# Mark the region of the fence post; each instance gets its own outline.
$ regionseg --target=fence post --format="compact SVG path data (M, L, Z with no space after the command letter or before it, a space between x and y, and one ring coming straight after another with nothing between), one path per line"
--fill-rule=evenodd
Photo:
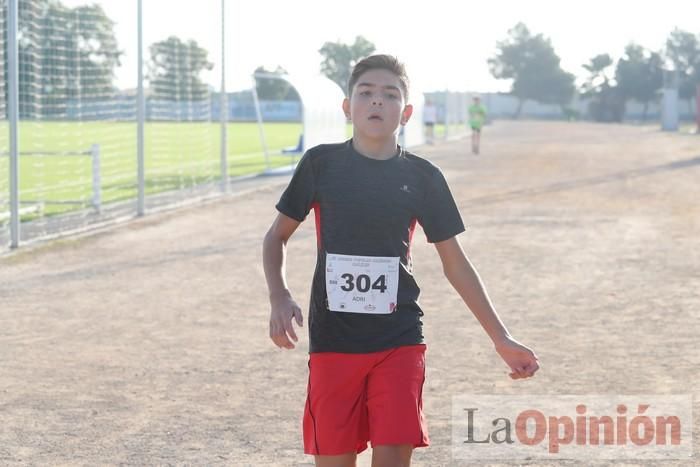
M100 144L93 144L90 151L92 162L92 187L93 193L92 200L92 204L97 214L101 213L101 193L100 162Z
M228 150L227 132L228 110L228 106L226 90L226 76L225 59L226 55L225 40L225 0L221 0L221 78L220 101L220 127L221 135L220 161L222 181L221 189L225 193L229 191L229 178L227 154Z
M8 67L7 71L8 77L8 109L9 131L9 167L10 189L10 228L11 232L10 249L18 248L20 239L20 219L19 206L20 202L19 185L19 132L18 123L19 119L18 104L18 44L17 40L18 24L18 0L8 0L8 30L7 59Z
M137 5L138 49L137 54L138 58L137 71L137 152L137 188L138 192L137 203L137 215L142 217L145 213L145 156L144 152L145 124L145 100L144 87L143 64L143 13L142 0L138 0Z

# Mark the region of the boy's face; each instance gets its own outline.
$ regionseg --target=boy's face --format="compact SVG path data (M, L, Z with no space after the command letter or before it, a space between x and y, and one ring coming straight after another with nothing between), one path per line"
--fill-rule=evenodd
M373 69L362 74L353 88L351 97L343 100L343 109L346 116L353 122L354 135L375 140L382 140L390 138L398 134L399 126L407 124L412 112L412 105L406 105L399 78L390 71L382 69Z

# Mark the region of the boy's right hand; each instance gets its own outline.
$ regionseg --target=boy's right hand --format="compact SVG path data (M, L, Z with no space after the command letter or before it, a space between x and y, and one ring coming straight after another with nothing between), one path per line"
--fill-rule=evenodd
M296 320L298 326L303 326L303 316L300 308L288 292L278 296L272 296L270 299L271 307L270 326L270 337L275 344L281 348L292 349L296 347L291 341L298 342L298 338L293 328L292 320Z

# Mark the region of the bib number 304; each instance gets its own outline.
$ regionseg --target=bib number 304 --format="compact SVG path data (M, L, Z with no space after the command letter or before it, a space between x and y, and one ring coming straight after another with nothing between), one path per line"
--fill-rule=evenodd
M387 314L393 312L396 307L398 284L399 257L375 257L344 255L327 253L326 258L326 268L325 272L328 303L330 311L375 314Z
M382 274L372 283L369 275L365 274L361 274L356 277L349 273L341 274L341 278L345 281L343 285L340 286L343 291L349 292L355 289L360 292L364 293L369 291L370 289L377 290L381 293L383 293L387 290L386 281L386 275Z

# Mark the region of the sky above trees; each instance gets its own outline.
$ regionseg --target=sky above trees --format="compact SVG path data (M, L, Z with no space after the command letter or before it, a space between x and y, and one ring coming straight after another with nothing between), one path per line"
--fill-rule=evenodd
M318 51L326 41L352 42L359 34L374 43L378 52L395 54L407 63L414 85L426 91L448 88L453 90L506 91L510 86L491 77L487 61L496 50L496 43L507 35L507 31L519 22L523 22L534 32L550 38L564 70L576 75L578 84L588 75L582 65L598 54L607 53L615 57L621 56L631 41L650 49L660 49L675 26L699 34L700 1L668 0L662 3L654 2L590 0L575 4L553 0L512 1L501 0L480 3L476 10L471 3L436 0L429 2L411 2L358 0L352 3L315 0L304 2L305 8L315 10L306 16L299 3L282 0L252 1L228 1L227 5L227 88L233 90L249 87L253 70L262 65L270 69L280 66L294 74L317 72L322 61ZM208 51L214 67L204 75L206 81L218 86L220 71L220 0L200 0L196 3L149 0L144 2L144 43L149 44L172 35L194 40ZM135 83L136 3L119 0L100 0L105 11L116 23L117 39L125 54L117 74L120 88ZM65 0L68 5L85 3L77 0Z

